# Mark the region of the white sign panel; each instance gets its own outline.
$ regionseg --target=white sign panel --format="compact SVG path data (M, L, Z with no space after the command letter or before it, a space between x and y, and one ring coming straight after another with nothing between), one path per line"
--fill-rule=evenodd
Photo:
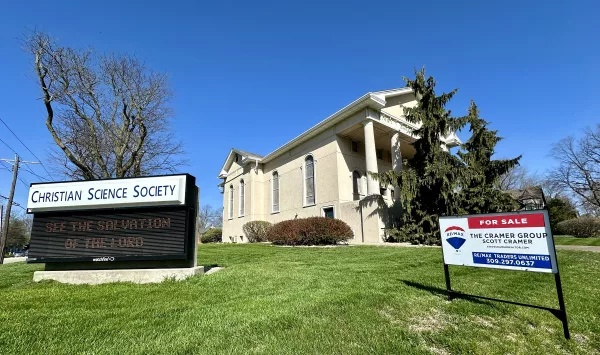
M462 216L439 217L444 262L449 265L458 265L516 270L551 273L557 273L557 268L553 240L550 229L548 214L547 210L530 211Z
M27 208L29 212L35 212L79 209L129 207L149 205L185 205L186 175L175 175L173 176L161 176L153 177L87 181L54 183L32 184L29 192Z

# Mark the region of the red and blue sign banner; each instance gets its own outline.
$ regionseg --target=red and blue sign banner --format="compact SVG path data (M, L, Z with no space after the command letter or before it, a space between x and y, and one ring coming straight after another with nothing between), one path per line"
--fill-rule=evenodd
M553 239L551 234L548 214L546 210L529 211L461 216L439 217L444 261L447 265L458 265L553 273L557 272Z

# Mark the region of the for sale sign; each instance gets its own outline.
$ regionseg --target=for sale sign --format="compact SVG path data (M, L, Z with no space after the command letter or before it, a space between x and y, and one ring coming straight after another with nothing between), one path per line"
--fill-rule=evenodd
M553 273L557 272L553 239L551 234L548 213L545 209L536 211L529 211L461 216L439 217L444 260L447 265L458 265Z

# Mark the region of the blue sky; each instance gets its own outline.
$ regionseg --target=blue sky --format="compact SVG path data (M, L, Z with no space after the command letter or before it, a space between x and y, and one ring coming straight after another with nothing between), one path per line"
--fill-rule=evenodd
M461 89L449 107L458 115L465 113L470 99L476 100L482 114L505 139L498 145L498 157L513 157L523 153L522 164L541 173L553 164L547 154L553 142L600 122L599 88L600 28L598 1L504 1L495 3L484 1L373 2L345 1L206 2L182 1L115 1L87 2L83 1L25 2L12 1L3 4L0 19L0 115L37 156L45 160L52 141L45 127L45 113L32 73L31 59L21 49L19 38L30 28L36 28L59 38L62 44L77 47L92 47L101 52L134 53L153 69L168 73L175 96L173 104L176 114L172 128L185 145L190 163L186 171L196 176L201 190L201 203L222 207L222 201L216 177L230 148L234 147L260 154L267 154L366 92L405 86L401 76L413 76L413 68L424 66L437 79L439 90ZM0 136L26 159L35 158L0 124ZM8 195L11 173L0 168L0 194ZM26 204L27 188L20 181L17 186L17 202ZM11 158L13 153L0 143L0 157ZM24 172L20 174L26 183L38 181L34 175ZM33 171L44 176L43 168L36 166Z

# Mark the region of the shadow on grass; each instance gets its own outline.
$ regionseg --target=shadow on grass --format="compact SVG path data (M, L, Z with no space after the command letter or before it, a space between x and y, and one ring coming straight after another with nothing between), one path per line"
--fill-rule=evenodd
M450 293L445 289L429 285L427 285L407 280L399 280L403 283L408 286L421 290L426 291L434 295L449 298L451 295L451 299L460 298L474 303L488 305L486 306L497 307L494 303L487 301L483 301L475 297L465 294Z

